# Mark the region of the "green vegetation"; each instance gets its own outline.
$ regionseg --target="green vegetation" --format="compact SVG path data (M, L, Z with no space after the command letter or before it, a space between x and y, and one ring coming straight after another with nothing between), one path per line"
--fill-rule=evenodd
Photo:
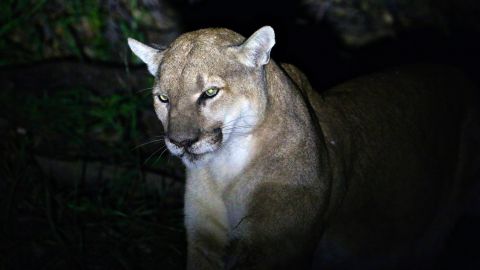
M0 2L0 64L25 63L46 58L67 57L85 58L106 61L122 62L126 54L126 48L124 42L127 36L143 39L140 29L141 25L147 25L153 20L145 8L139 4L137 0L110 1L80 0L63 1L59 0L6 0Z
M148 89L134 89L129 80L133 76L128 63L137 60L129 56L125 40L127 35L143 40L142 28L151 25L153 21L151 14L137 0L102 1L89 0L4 0L0 5L0 125L0 269L154 269L183 269L185 250L182 207L183 174L176 161L170 158L162 143L160 123L154 116ZM101 85L111 89L93 89L75 84L89 76L84 76L55 88L56 80L70 81L58 76L31 78L25 75L23 65L12 72L11 65L24 64L28 67L35 67L37 61L65 57L81 62L108 62L116 65L98 65L90 68L99 74L114 74L119 84L108 86L112 79ZM152 80L145 86L143 78L136 82L144 87L151 86ZM115 69L116 73L101 72L105 68ZM39 81L39 85L25 87L24 82L31 85ZM9 80L20 75L23 79Z
M16 94L11 91L1 92L0 101L4 106L0 110L8 127L2 127L1 140L2 165L0 173L5 180L0 185L0 190L6 194L0 198L1 214L0 253L5 255L0 261L0 269L22 268L26 269L39 265L41 269L63 269L70 266L76 269L100 268L105 269L150 269L159 265L164 265L171 269L183 268L184 236L182 221L181 185L176 187L160 175L158 179L165 182L160 190L156 190L146 179L149 170L168 168L168 157L154 158L145 164L147 157L157 150L158 146L145 149L136 146L147 140L139 121L142 110L150 109L150 98L142 94L128 93L103 96L95 95L84 89L71 89L36 95ZM99 175L92 180L87 171L92 171ZM19 253L31 259L19 262ZM54 164L59 161L68 164L66 168ZM101 172L96 164L106 169ZM170 170L175 170L174 165L170 164ZM55 162L49 165L44 161Z

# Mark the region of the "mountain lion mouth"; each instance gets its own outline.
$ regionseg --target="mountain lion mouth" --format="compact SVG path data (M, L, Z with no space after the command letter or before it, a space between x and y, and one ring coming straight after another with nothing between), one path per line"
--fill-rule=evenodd
M213 133L209 134L201 139L190 145L180 146L177 144L173 143L167 138L165 141L170 151L173 155L177 156L183 160L190 163L194 163L202 159L203 157L220 149L223 142L224 137L222 131L216 129Z
M204 155L208 153L199 154L195 154L190 152L186 150L185 149L184 153L179 156L179 157L183 159L184 158L188 159L191 162L193 162L198 160Z
M221 146L218 146L214 148L216 149L211 149L211 150L199 153L194 153L189 149L183 149L181 154L177 156L184 162L184 164L188 167L196 167L200 166L209 160L212 156L211 154L218 150Z

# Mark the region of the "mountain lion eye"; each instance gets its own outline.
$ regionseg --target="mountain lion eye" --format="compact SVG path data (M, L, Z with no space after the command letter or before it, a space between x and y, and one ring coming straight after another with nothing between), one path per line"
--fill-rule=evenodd
M205 98L211 98L215 96L219 92L219 88L215 87L210 87L212 88L209 88L202 93L202 97Z
M164 103L168 103L169 100L167 95L163 94L159 94L161 95L157 95L157 96L160 101Z

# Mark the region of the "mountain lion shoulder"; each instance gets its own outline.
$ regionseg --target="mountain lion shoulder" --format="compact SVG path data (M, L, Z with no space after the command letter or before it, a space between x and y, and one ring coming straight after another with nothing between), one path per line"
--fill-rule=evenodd
M363 267L389 269L425 265L432 258L455 218L470 181L464 165L468 152L461 142L463 127L470 125L465 94L471 86L454 70L426 66L392 70L353 80L328 91L322 96L313 91L305 75L292 65L277 65L270 57L270 52L275 43L274 30L266 25L247 39L229 29L204 29L180 35L166 50L158 50L129 38L129 45L133 52L147 64L149 72L155 77L153 93L155 111L165 130L165 143L172 154L182 159L187 169L185 201L185 224L187 231L187 269L299 269L312 267L335 268Z

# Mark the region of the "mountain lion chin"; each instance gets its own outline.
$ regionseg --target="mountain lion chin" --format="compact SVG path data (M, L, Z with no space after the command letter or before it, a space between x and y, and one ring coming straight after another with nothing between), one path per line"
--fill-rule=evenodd
M189 168L198 168L207 165L212 158L217 154L217 151L221 148L222 140L217 140L212 142L201 141L188 149L184 149L183 153L179 156L185 165Z
M188 152L184 152L180 157L183 162L187 168L199 168L207 165L214 155L215 151L211 152L208 152L200 154L196 154Z

